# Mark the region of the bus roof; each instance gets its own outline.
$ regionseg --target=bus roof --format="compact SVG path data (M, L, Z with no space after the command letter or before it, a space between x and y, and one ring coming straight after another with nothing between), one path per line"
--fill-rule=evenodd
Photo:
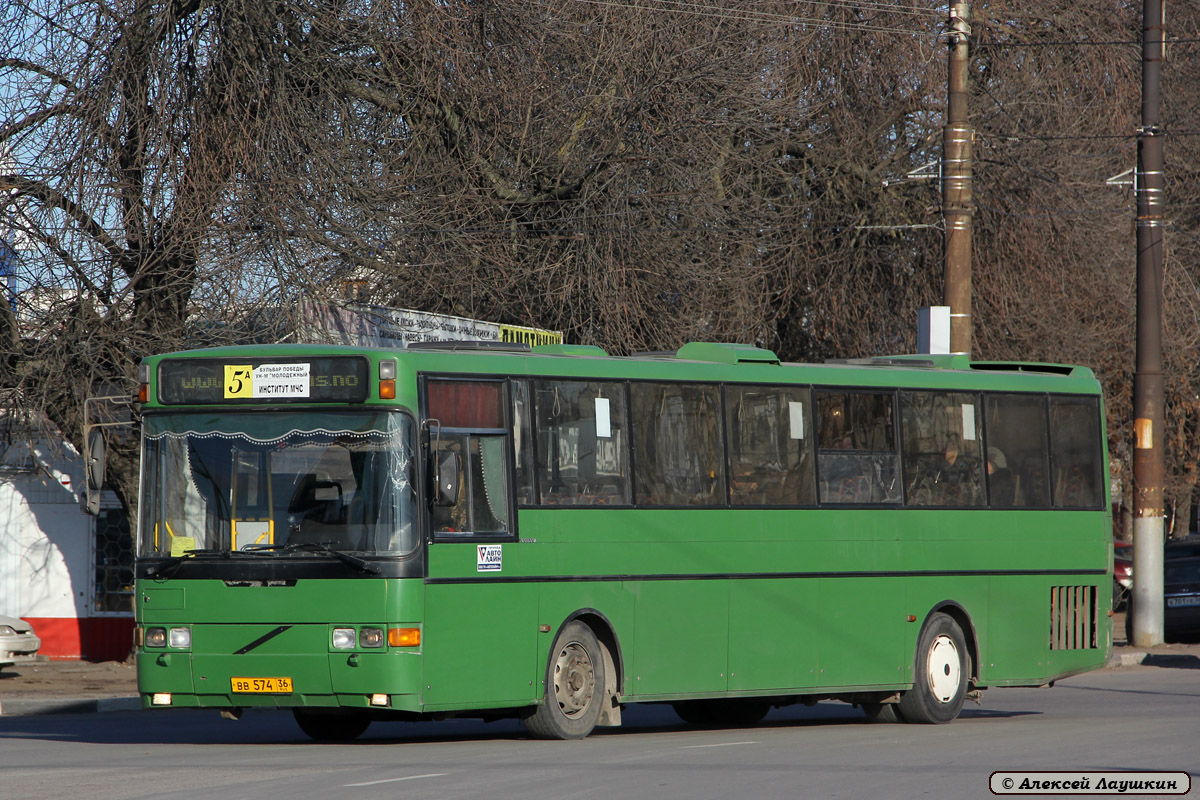
M160 364L195 359L209 359L212 368L221 369L220 363L250 365L303 362L307 358L364 363L359 378L370 383L379 362L398 359L404 371L446 375L520 375L597 380L660 380L865 387L922 388L958 391L979 390L1100 394L1100 387L1091 370L1081 366L1019 362L971 361L967 355L904 355L837 360L814 364L781 361L773 351L747 344L692 342L673 352L612 356L595 346L558 344L529 347L524 343L466 342L423 343L401 349L312 344L241 345L171 353L146 358L143 382L158 384ZM373 390L366 396L344 392L328 396L330 402L378 402ZM205 400L196 395L193 402L204 405L222 402L218 395ZM167 405L177 405L184 401L177 399Z

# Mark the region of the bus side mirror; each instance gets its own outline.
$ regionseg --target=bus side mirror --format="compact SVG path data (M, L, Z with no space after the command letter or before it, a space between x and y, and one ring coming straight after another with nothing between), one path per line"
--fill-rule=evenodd
M95 428L87 431L84 440L84 465L86 485L86 496L83 508L84 512L94 516L99 514L100 493L106 478L106 441L101 431Z
M457 452L449 451L442 451L434 454L434 463L433 478L436 486L434 500L434 505L442 507L452 507L457 505L460 480L460 456Z

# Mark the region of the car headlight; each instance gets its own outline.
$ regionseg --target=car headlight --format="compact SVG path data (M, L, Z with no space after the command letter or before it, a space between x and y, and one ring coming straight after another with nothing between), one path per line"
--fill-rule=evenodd
M0 636L11 636L16 635L16 631L10 626L4 625L0 625Z
M332 642L334 649L354 649L356 642L356 637L354 628L336 628L333 631Z

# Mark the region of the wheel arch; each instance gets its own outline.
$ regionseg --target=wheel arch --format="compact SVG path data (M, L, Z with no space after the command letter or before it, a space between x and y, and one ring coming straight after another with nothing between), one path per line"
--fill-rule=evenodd
M947 599L936 604L930 609L922 623L922 632L934 613L942 613L952 618L960 628L965 639L970 660L969 677L972 682L978 682L980 675L980 645L976 630L971 616L962 605L955 601Z
M623 691L624 673L623 657L619 641L615 632L615 627L604 613L594 608L581 608L564 618L555 632L555 638L570 622L578 620L588 625L601 643L608 651L613 661L614 673L617 691Z

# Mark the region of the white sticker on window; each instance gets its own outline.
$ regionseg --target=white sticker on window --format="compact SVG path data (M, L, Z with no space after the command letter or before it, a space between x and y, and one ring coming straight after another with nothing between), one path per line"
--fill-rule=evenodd
M595 398L595 407L596 433L598 438L608 438L612 436L611 428L610 403L608 398Z
M498 571L502 571L502 545L496 544L489 545L477 545L477 572Z
M273 397L305 398L310 396L310 363L289 363L287 364L263 364L253 368L252 377L252 394L254 398Z
M972 441L976 439L975 408L973 404L962 404L963 436L963 441Z
M804 439L805 435L803 402L790 401L788 405L789 407L789 416L790 438L795 439Z

